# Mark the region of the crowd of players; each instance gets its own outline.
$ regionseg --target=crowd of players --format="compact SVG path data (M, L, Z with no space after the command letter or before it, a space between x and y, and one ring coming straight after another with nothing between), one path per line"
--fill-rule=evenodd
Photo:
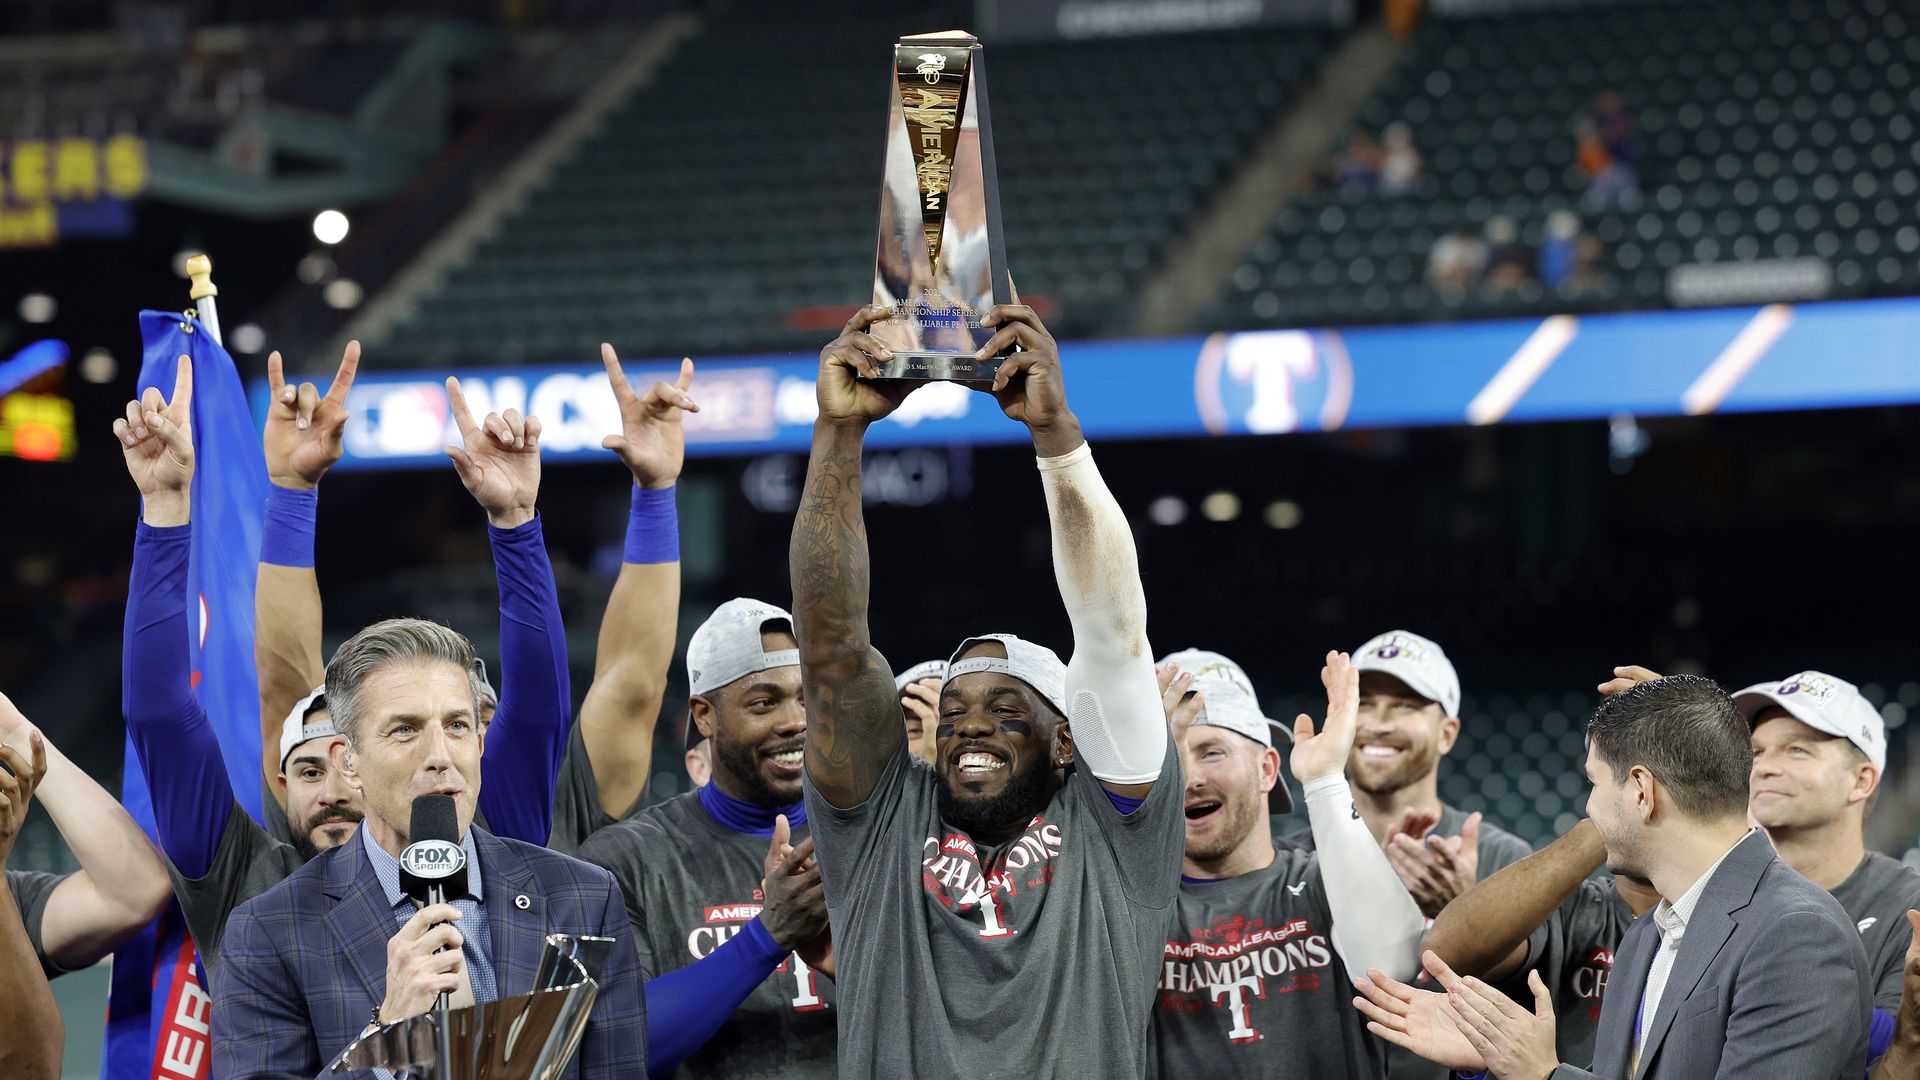
M1863 846L1887 756L1882 719L1849 682L1811 670L1728 695L1708 679L1620 667L1599 688L1588 739L1589 817L1542 851L1438 796L1437 774L1460 732L1461 685L1440 644L1403 630L1324 657L1325 719L1268 720L1240 666L1200 648L1153 658L1133 538L1070 409L1056 345L1030 310L996 307L984 356L1007 352L991 394L1032 435L1072 657L1001 632L964 635L950 657L895 670L869 639L870 576L859 475L864 434L913 388L871 378L888 354L863 310L821 354L814 442L790 551L792 610L749 598L721 604L689 639L687 762L696 790L649 805L643 795L680 609L675 493L694 371L638 392L602 348L623 428L606 439L633 479L624 562L601 624L592 683L575 722L562 623L539 520L540 420L510 410L475 420L453 378L446 389L463 444L447 454L486 518L500 587L500 689L458 631L414 618L369 625L323 662L314 539L319 482L337 459L359 348L350 346L328 391L285 382L275 353L263 445L271 485L255 589L265 805L238 804L215 731L190 685L187 578L195 458L188 359L170 396L151 388L112 424L140 498L123 649L125 720L155 808L158 854L122 809L0 696L0 857L9 851L31 798L43 802L83 868L66 878L10 871L0 913L5 1076L57 1075L61 1024L46 980L94 962L146 924L172 895L193 934L210 994L214 1076L311 1077L372 1029L426 1012L444 992L456 1006L528 992L546 932L616 937L572 1075L599 1077L1436 1077L1920 1077L1920 873ZM422 906L399 883L414 799L451 795L472 876L460 896ZM1296 804L1310 827L1275 837L1269 817ZM1040 601L1006 583L1009 606Z

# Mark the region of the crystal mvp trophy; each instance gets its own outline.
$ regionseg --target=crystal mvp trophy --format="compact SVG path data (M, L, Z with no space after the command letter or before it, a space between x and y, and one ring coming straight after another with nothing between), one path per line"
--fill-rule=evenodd
M901 39L895 47L873 302L891 311L868 330L894 352L881 366L881 378L921 381L944 380L979 385L991 383L998 359L976 360L974 354L995 332L979 323L989 306L1013 301L1003 242L982 45L969 34L952 31Z

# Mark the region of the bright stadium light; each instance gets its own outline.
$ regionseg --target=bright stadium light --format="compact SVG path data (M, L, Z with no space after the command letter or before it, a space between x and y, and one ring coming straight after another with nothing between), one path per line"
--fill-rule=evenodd
M1200 504L1202 515L1212 522L1229 522L1235 520L1241 512L1241 502L1238 496L1229 491L1216 491L1205 497Z
M1156 525L1167 526L1175 526L1181 524L1187 517L1187 505L1180 499L1173 496L1164 496L1154 500L1149 506L1148 512L1150 520Z
M228 335L228 342L236 352L247 354L259 353L265 346L266 336L264 331L259 325L251 323L243 323L234 327Z
M21 320L28 323L38 324L51 322L57 314L58 306L56 302L50 295L39 292L25 294L20 300L18 306L18 313Z
M351 279L339 278L327 284L322 293L323 301L329 306L337 310L347 310L358 306L363 296L361 287Z
M117 374L117 360L109 350L103 347L96 346L90 349L82 356L79 369L82 378L92 384L103 384L111 382Z
M1264 515L1266 524L1271 528L1278 530L1292 529L1299 525L1302 517L1301 508L1297 502L1283 499L1270 503L1267 507Z
M320 242L331 245L337 244L345 238L348 233L350 224L346 215L340 211L332 209L326 209L317 214L313 221L312 228L314 235Z

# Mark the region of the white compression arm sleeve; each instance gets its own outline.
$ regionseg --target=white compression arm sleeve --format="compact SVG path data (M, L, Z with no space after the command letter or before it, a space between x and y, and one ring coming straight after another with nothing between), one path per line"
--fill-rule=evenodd
M1363 820L1354 811L1350 787L1345 777L1337 774L1308 783L1304 795L1329 907L1333 913L1332 940L1351 978L1360 979L1370 967L1398 980L1409 981L1418 973L1425 919Z
M1038 459L1048 507L1056 578L1074 635L1074 651L1067 667L1065 694L1075 752L1094 777L1115 784L1144 784L1159 779L1170 737L1146 631L1146 606L1131 529L1095 464L1085 443L1063 456Z

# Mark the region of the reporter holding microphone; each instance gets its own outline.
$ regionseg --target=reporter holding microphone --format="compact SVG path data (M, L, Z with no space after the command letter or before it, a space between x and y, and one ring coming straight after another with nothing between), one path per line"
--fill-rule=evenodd
M495 837L472 825L482 746L472 648L464 636L435 622L395 618L368 627L343 644L326 669L328 697L343 742L335 744L333 766L365 792L367 817L358 837L318 856L277 886L235 910L222 945L222 977L213 1008L214 1069L219 1076L313 1077L349 1044L373 1027L429 1012L444 993L451 1008L531 992L547 933L616 937L579 1051L564 1076L587 1078L637 1077L645 1074L645 1019L641 974L622 895L610 873L534 845ZM436 873L455 860L465 873Z

